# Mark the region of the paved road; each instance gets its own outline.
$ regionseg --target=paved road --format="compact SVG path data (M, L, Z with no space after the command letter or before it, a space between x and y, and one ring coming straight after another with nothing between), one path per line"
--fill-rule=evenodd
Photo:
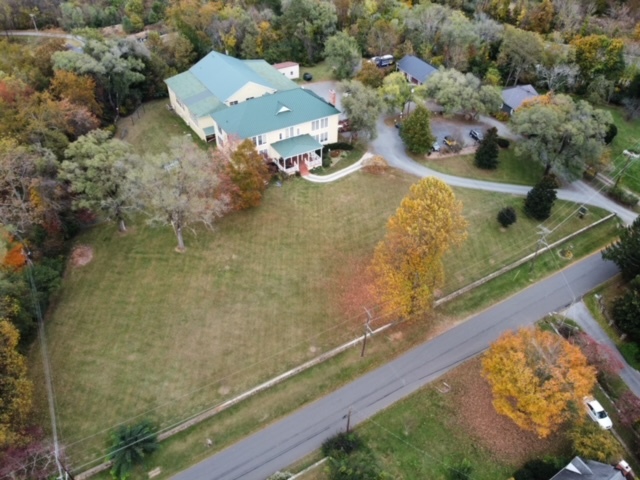
M567 318L572 319L577 322L584 331L600 344L608 346L615 356L621 361L624 366L620 374L622 378L636 396L640 397L640 372L629 366L618 350L614 343L593 317L584 303L581 301L572 305L564 312Z
M345 428L347 411L353 408L352 424L357 424L437 378L450 369L485 350L503 331L531 324L551 311L562 309L574 300L573 294L579 297L619 272L613 263L602 261L599 253L586 259L500 303L471 318L462 324L394 360L215 455L174 477L178 480L263 480L276 471L284 468L317 449L325 439Z
M67 45L69 49L80 53L84 50L77 45L85 45L85 40L81 37L69 34L52 32L47 32L31 30L9 30L1 32L1 35L10 36L32 36L50 38L58 38L67 40Z

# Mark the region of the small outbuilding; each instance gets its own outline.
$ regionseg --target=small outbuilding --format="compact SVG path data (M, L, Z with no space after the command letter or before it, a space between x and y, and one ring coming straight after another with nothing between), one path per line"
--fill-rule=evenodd
M511 115L512 115L516 109L520 107L526 100L539 96L538 93L532 85L520 85L514 87L506 88L502 91L503 105L501 110Z
M274 65L274 67L283 74L286 78L291 79L299 79L299 64L295 62L284 62L280 63Z
M417 57L410 55L406 55L397 64L398 71L402 72L410 83L417 85L423 84L433 73L437 72L437 68Z
M621 460L618 465L614 466L591 460L584 460L577 456L550 480L626 480L633 477L632 472L627 462Z

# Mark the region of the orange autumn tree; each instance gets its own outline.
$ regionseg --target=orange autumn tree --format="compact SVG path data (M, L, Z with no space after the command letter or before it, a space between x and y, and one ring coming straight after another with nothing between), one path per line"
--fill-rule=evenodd
M444 282L443 256L453 246L461 244L466 238L466 222L461 213L463 204L456 200L452 190L443 182L433 177L427 177L413 185L396 212L389 220L385 237L376 247L370 269L374 279L373 292L386 314L394 314L406 319L421 315L431 310L434 293Z
M494 397L493 404L497 412L510 418L523 429L533 431L542 439L555 431L570 415L572 407L581 404L583 397L590 393L596 381L596 370L587 364L587 360L578 347L572 345L561 337L535 328L524 328L516 332L507 332L494 342L482 359L483 375L491 385Z

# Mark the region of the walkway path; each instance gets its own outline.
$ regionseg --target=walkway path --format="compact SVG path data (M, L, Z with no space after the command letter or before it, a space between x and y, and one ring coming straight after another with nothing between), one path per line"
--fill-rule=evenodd
M310 173L304 176L305 179L315 183L329 183L344 177L360 169L364 166L364 162L369 158L374 156L371 152L366 152L358 161L351 165L347 167L329 175L315 175Z
M625 382L636 396L640 397L640 373L628 364L619 352L615 344L593 317L583 301L574 304L564 311L565 316L577 322L583 330L597 342L600 344L608 346L617 358L622 362L624 366L620 375Z

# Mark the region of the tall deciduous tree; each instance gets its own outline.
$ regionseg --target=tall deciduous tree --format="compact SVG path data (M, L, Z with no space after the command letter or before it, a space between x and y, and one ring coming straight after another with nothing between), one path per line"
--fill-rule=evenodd
M235 188L230 191L231 203L233 208L241 210L259 206L263 197L263 194L267 187L270 176L269 170L263 156L257 152L253 143L249 138L240 143L227 142L224 148L228 149L224 157L228 157L227 164L227 170L229 177Z
M384 70L379 68L373 63L368 61L363 63L362 68L358 73L355 78L357 80L367 87L376 89L382 86L385 75Z
M442 257L450 248L461 244L466 237L466 222L461 213L462 205L455 197L450 187L440 180L433 177L427 177L414 184L393 217L388 222L385 238L377 245L370 268L374 278L373 290L380 303L388 314L410 319L423 314L431 310L434 292L444 282L444 269L442 263Z
M0 449L9 446L18 446L25 438L25 429L32 404L33 385L27 376L27 366L24 358L17 350L19 339L18 331L9 321L0 318Z
M580 80L586 85L590 83L596 76L602 75L608 80L617 81L623 73L625 66L623 54L624 44L621 39L613 39L605 35L591 35L584 37L579 37L573 40L572 44L575 50L575 62L578 66L580 71Z
M94 130L71 144L65 151L65 158L60 167L59 176L61 180L69 182L71 193L75 194L74 208L91 210L117 222L120 231L126 231L125 220L128 212L133 209L133 200L128 196L130 192L126 187L127 175L138 162L129 145L119 140L111 138L111 133L104 130Z
M400 134L408 150L413 153L420 155L425 154L430 151L435 140L430 127L430 114L426 107L418 105L414 111L409 115L403 123Z
M360 82L351 80L340 83L339 87L344 94L342 101L342 107L348 118L355 140L361 135L371 139L376 138L377 134L376 124L383 107L382 101L376 91L370 88L366 87Z
M604 141L609 124L613 121L609 112L593 108L588 102L580 100L575 102L567 95L549 93L545 95L531 99L518 108L511 119L513 131L525 137L517 144L516 151L519 155L525 155L545 166L545 175L552 170L557 174L569 180L577 179L582 173L586 165L600 161L604 147Z
M503 40L501 44L498 60L499 64L503 66L507 72L506 85L512 84L516 85L523 74L533 72L536 66L542 61L544 53L544 44L542 39L539 34L523 30L510 26L506 26Z
M357 41L345 32L339 32L328 39L325 47L324 54L326 58L326 62L332 67L335 77L340 80L351 77L355 69L361 60L361 53Z
M498 111L502 104L502 98L498 89L490 85L482 85L480 79L469 73L465 74L453 69L445 69L437 72L430 76L426 83L416 89L416 95L428 98L432 98L444 108L446 114L464 114L475 118L479 113L490 113Z
M408 82L403 73L399 72L394 72L384 78L382 87L380 90L380 94L389 112L395 112L399 110L404 112L411 97L414 86Z
M603 258L614 262L619 268L624 279L628 281L640 274L640 217L637 217L632 224L621 231L619 240L605 249L602 254Z
M130 174L128 185L132 190L131 196L138 199L140 207L150 217L149 224L169 225L173 228L177 241L177 251L181 252L185 250L183 231L195 224L200 223L211 229L215 221L228 211L229 205L228 198L219 191L220 180L213 168L211 159L208 154L197 147L190 138L177 138L172 141L169 152L145 157L141 168L135 169Z
M474 162L477 167L484 169L497 169L499 162L499 148L497 141L498 134L496 128L492 126L486 133L475 153Z
M74 73L58 69L55 73L51 83L50 90L53 95L59 99L66 99L75 104L84 106L96 116L100 116L102 112L102 108L96 100L96 83L91 77L83 75L77 75Z
M516 332L507 332L494 342L482 359L483 375L490 383L493 393L493 403L497 412L510 418L523 429L532 431L542 438L546 437L558 429L570 416L572 408L580 408L583 397L590 393L595 383L596 373L593 367L588 366L586 359L579 349L559 336L534 328L524 328Z
M144 63L138 56L134 46L128 41L105 40L103 41L89 40L85 46L83 53L70 51L58 52L53 55L54 69L68 71L81 75L92 75L105 91L106 100L113 110L117 113L123 102L128 96L133 85L144 81L145 76L140 72L144 71Z
M373 54L379 56L392 53L399 42L399 35L397 21L389 21L385 19L377 19L369 31L367 38L368 51Z

